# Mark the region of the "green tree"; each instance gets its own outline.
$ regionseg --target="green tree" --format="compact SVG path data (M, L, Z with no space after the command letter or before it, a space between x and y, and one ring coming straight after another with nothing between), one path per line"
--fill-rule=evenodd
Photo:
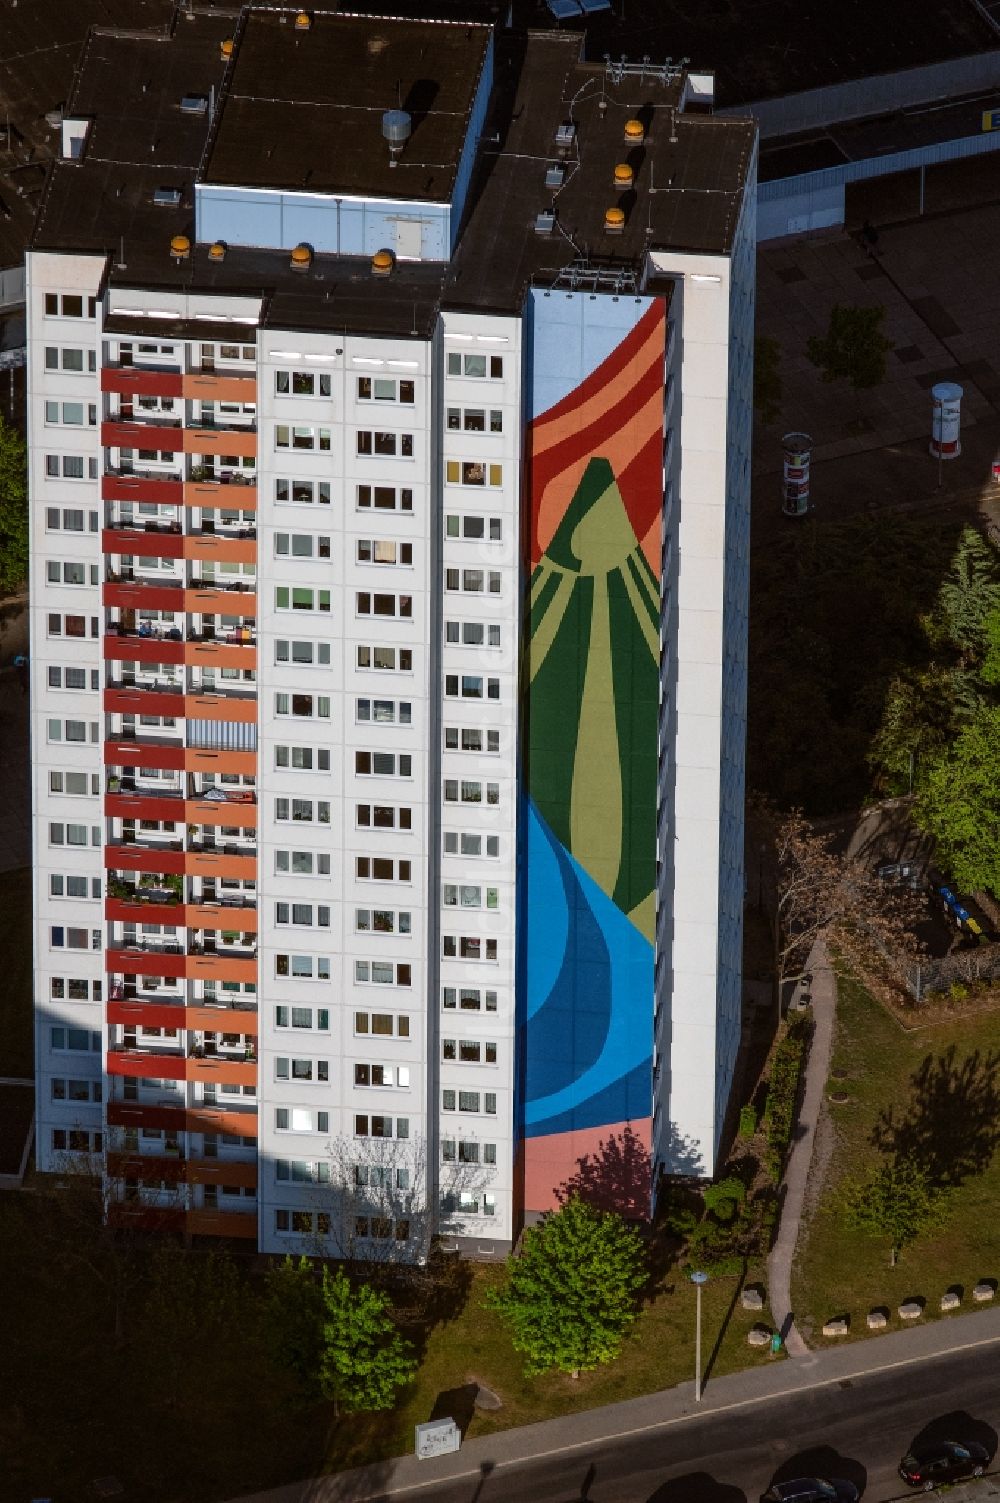
M957 649L965 659L983 654L989 643L988 621L1000 610L1000 558L994 548L976 528L964 527L948 572L941 584L935 610L925 624L933 646L943 638Z
M842 1191L843 1211L847 1224L890 1241L890 1266L895 1266L899 1252L924 1231L941 1222L947 1197L946 1192L932 1183L925 1169L910 1158L901 1157L885 1160L868 1176L848 1180Z
M983 705L927 771L914 813L920 826L936 838L940 860L949 869L959 890L968 893L981 889L1000 895L1000 844L996 834L1000 818L1000 708Z
M311 1399L320 1394L320 1367L323 1348L324 1297L314 1267L305 1256L295 1260L288 1256L269 1269L265 1278L264 1313L264 1330L269 1349L280 1365L295 1375L306 1398Z
M826 336L811 336L807 343L808 358L821 370L824 382L844 380L856 391L871 388L881 383L885 374L887 353L893 348L892 342L881 332L886 310L883 306L863 307L837 304L832 308Z
M525 1231L520 1257L508 1258L504 1285L488 1293L486 1304L497 1311L510 1328L513 1347L524 1355L526 1376L557 1369L575 1376L616 1359L626 1332L636 1317L638 1294L647 1278L645 1253L638 1235L615 1213L601 1212L573 1194L557 1212L547 1215L540 1224Z
M956 668L947 668L935 663L923 671L907 671L893 678L886 692L880 725L874 735L868 753L869 764L880 777L881 786L892 794L904 794L919 784L924 769L952 743L958 722L977 712L980 703L974 680Z
M780 414L783 391L783 385L780 373L781 350L777 340L769 336L758 335L754 345L754 369L753 404L762 422L768 424L775 422Z
M323 1275L322 1297L325 1313L319 1371L322 1393L334 1404L334 1414L391 1409L398 1390L412 1380L417 1365L410 1344L403 1339L393 1322L389 1297L366 1284L352 1285L341 1269L333 1277L325 1267Z
M1000 608L989 611L984 620L983 626L984 644L984 654L980 672L980 681L990 688L1000 687Z
M28 574L27 448L23 437L0 416L0 595L12 594L26 582Z

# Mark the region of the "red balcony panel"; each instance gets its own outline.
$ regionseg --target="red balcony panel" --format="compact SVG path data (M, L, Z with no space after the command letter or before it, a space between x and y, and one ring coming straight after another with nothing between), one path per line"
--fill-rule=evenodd
M161 1079L182 1080L186 1078L186 1060L183 1054L124 1049L118 1050L112 1049L107 1052L106 1067L108 1075L145 1079Z
M164 1181L170 1184L181 1183L187 1180L187 1161L174 1154L147 1155L136 1153L125 1153L109 1152L106 1159L107 1175L113 1179L131 1179L150 1182Z
M120 1101L108 1101L106 1119L109 1126L158 1128L175 1132L184 1131L213 1134L230 1133L248 1137L256 1137L258 1132L257 1112L241 1112L213 1108L206 1106L191 1108L147 1105Z
M166 977L178 979L185 977L188 958L185 954L174 954L121 946L107 949L105 966L108 973L118 975L136 975ZM169 1026L183 1026L181 1023Z
M106 766L124 766L166 770L183 770L185 762L185 749L181 746L146 744L135 739L108 739L104 744L104 762Z
M186 649L191 645L183 641L149 638L127 633L119 634L112 629L104 637L103 654L106 661L131 661L158 664L181 664L186 662ZM254 652L254 660L246 666L253 666L256 660Z
M109 1025L172 1028L181 1029L193 1026L186 1021L186 1009L179 1003L156 1003L122 998L109 1000L106 1006L106 1020Z
M170 426L134 421L103 421L101 425L101 443L103 447L154 450L161 452L180 453L184 448L184 432L179 426ZM240 452L232 450L225 452Z
M257 538L230 537L224 534L187 535L183 540L183 558L200 562L255 563L257 559ZM146 552L137 548L135 552Z
M182 659L187 665L201 667L255 669L257 664L257 649L255 644L247 640L230 642L223 638L201 641L190 641L184 644L184 654Z
M234 828L256 829L258 824L258 810L254 803L243 803L233 800L224 802L213 800L189 800L184 803L184 822L213 826L222 826Z
M146 609L179 613L185 613L185 593L184 588L140 582L105 582L102 591L102 598L104 606L125 609Z
M184 767L188 772L202 772L231 773L246 776L255 776L257 769L257 754L253 752L225 751L213 751L194 748L187 748L184 753Z
M109 687L104 690L104 710L109 713L140 715L151 715L179 719L183 719L185 715L185 700L183 694L139 688L120 688Z
M251 1212L228 1212L193 1209L186 1214L185 1225L187 1232L194 1236L205 1236L252 1240L257 1239L257 1221L256 1208Z
M132 367L124 367L119 369L102 368L100 375L100 384L102 392L117 393L125 396L138 395L179 398L183 396L185 378L180 371L154 370L143 370Z
M183 701L183 713L186 717L202 720L255 724L257 720L257 699L216 694L187 694ZM161 714L169 713L165 711L152 711Z
M113 818L173 821L180 824L185 822L185 803L183 799L149 794L116 793L105 795L104 810L106 815ZM146 922L159 922L147 918Z
M184 553L185 539L181 533L162 530L149 531L139 528L104 528L101 535L102 552L109 555L132 555L178 559L188 556Z
M212 428L188 428L183 431L182 440L184 452L203 455L253 457L257 454L257 434L255 430L246 428L220 429ZM141 447L154 447L151 443ZM114 442L113 447L121 446Z
M201 373L186 373L182 379L182 393L187 400L256 402L256 374L217 374L205 372Z
M102 476L101 493L104 501L121 501L146 502L179 506L184 503L185 484L179 479L161 478L154 475L122 475L107 473Z
M257 484L239 484L210 481L191 481L184 483L183 492L184 505L195 508L219 508L236 511L248 511L257 509Z
M116 1201L108 1206L108 1221L111 1226L123 1229L161 1233L169 1231L184 1232L186 1213L183 1208L146 1206L139 1201L120 1202Z

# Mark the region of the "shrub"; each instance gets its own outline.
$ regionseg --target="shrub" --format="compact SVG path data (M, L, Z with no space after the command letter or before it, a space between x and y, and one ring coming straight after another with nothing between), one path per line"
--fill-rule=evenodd
M786 1033L774 1051L764 1117L767 1140L766 1164L776 1182L780 1179L793 1129L799 1082L806 1044L806 1024L804 1019L797 1019L790 1024Z
M751 1103L741 1107L739 1122L739 1137L750 1138L754 1136L757 1126L757 1111Z

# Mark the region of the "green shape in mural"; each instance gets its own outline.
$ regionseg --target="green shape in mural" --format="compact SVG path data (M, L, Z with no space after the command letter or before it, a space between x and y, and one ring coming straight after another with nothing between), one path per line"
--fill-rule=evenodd
M562 844L647 937L653 938L659 653L659 586L637 540L608 460L591 459L555 534L532 576L529 621L529 788L534 803Z

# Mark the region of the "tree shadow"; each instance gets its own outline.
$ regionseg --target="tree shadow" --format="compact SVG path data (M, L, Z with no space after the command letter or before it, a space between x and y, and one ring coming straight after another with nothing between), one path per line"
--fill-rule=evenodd
M747 1503L746 1493L736 1486L718 1482L705 1471L670 1480L663 1484L650 1495L645 1503Z
M963 1442L968 1441L976 1442L987 1450L992 1461L998 1446L998 1436L996 1430L986 1422L973 1418L966 1410L953 1411L929 1421L913 1439L909 1448L913 1450L947 1441Z
M650 1208L651 1160L650 1151L630 1126L626 1125L620 1132L600 1141L597 1152L583 1155L578 1161L575 1172L557 1188L556 1195L561 1204L575 1194L599 1210L616 1212L629 1220L648 1220Z
M474 1279L473 1264L456 1253L449 1253L436 1246L432 1250L424 1267L405 1270L395 1269L390 1285L401 1328L414 1347L418 1359L422 1360L431 1334L436 1327L455 1319L464 1311L470 1295Z
M910 1105L902 1116L891 1106L882 1112L871 1133L872 1144L887 1154L911 1161L924 1170L932 1184L941 1188L955 1187L988 1167L1000 1142L1000 1051L975 1051L960 1061L955 1044L940 1056L927 1055L910 1079Z
M448 1418L454 1420L464 1440L475 1413L475 1402L478 1392L478 1384L469 1382L439 1393L429 1416L430 1422Z
M863 1494L867 1481L867 1470L862 1463L844 1456L831 1446L820 1445L795 1454L778 1468L771 1479L771 1484L790 1481L797 1478L818 1476L827 1479L841 1478L850 1482Z

